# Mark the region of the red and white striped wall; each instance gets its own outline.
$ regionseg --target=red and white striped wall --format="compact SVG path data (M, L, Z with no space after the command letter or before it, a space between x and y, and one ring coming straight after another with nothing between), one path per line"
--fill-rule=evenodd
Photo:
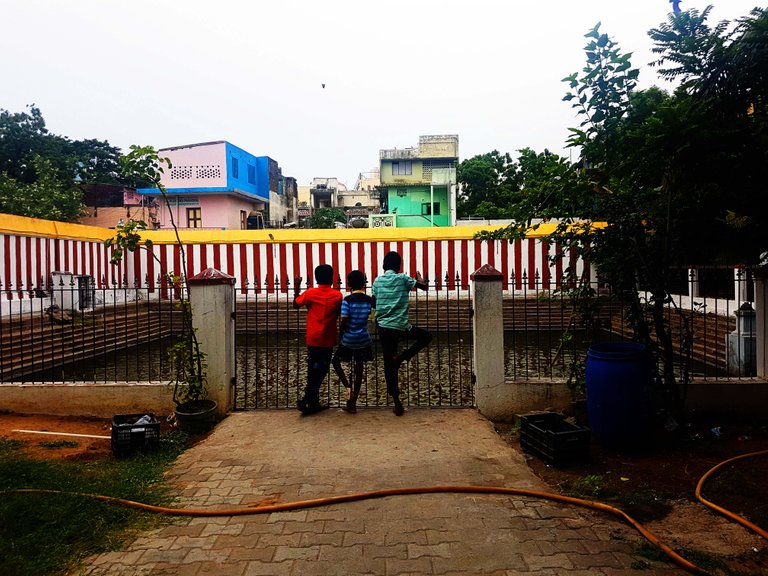
M561 284L564 268L571 264L568 255L552 266L548 258L558 248L536 239L485 242L471 239L425 240L345 242L326 243L316 242L214 244L191 244L186 247L186 274L193 275L207 268L213 268L237 278L237 287L272 291L276 286L284 290L288 282L292 287L294 278L312 279L314 268L320 264L331 264L344 285L348 271L358 269L365 273L370 283L381 273L384 254L395 250L403 256L403 271L411 275L420 273L439 288L462 289L468 285L470 274L486 263L499 270L510 285L509 290L553 289ZM162 270L182 271L180 249L174 245L154 245L148 250L135 254L129 266L129 274L153 283ZM577 267L583 272L583 264Z
M284 292L295 277L312 280L314 267L320 264L331 264L345 285L348 271L355 269L364 270L370 283L381 273L383 256L392 249L403 255L403 271L412 275L418 272L441 289L466 289L470 274L487 263L501 272L511 290L554 289L561 284L565 268L572 264L570 254L551 265L548 257L560 249L538 238L485 241L473 239L474 228L431 229L427 228L395 231L354 230L184 231L181 238L185 244L186 274L193 275L207 268L214 268L237 278L237 287L273 291L277 285ZM152 245L127 255L118 266L109 262L113 249L105 246L104 239L112 235L112 230L72 225L58 225L55 236L10 231L0 223L0 289L6 299L28 298L35 287L49 284L51 273L56 271L94 276L97 288L139 284L155 289L158 277L167 272L182 273L182 253L167 231L144 233L154 241ZM590 272L583 262L576 262L578 273ZM84 228L92 228L91 238L81 232Z

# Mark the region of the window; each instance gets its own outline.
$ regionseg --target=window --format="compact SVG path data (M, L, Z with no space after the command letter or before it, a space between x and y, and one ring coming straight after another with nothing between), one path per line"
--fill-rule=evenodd
M392 176L401 175L412 175L412 161L402 161L398 162L392 162Z
M427 203L422 203L421 208L422 206L421 213L423 215L440 215L440 203L436 202L432 203L431 208L429 202L425 202Z
M243 230L247 229L247 215L246 211L242 210L240 212L240 229Z
M239 177L239 163L237 158L232 157L231 161L231 165L232 177L238 179Z
M186 208L187 218L187 228L200 228L202 223L201 220L201 208L198 207L194 208Z
M256 173L255 166L250 164L247 167L247 175L248 183L251 184L255 184L256 182Z

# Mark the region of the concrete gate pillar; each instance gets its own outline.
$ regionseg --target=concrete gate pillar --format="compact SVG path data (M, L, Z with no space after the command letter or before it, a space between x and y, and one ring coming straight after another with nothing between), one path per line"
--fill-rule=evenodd
M190 293L189 297L192 310L192 321L201 350L206 356L208 398L217 402L219 416L223 417L232 409L234 397L235 357L234 293L233 289L236 279L215 269L207 268L189 279Z
M504 363L504 335L502 301L502 286L503 276L499 271L486 264L469 276L472 282L473 321L473 353L475 384L475 396L477 407L482 414L491 420L502 420L509 417L505 410L508 394L505 386Z

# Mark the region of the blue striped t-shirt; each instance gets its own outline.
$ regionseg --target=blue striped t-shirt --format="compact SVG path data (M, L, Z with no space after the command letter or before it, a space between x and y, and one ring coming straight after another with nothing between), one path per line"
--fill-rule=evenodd
M372 298L368 295L362 292L353 292L345 297L342 302L341 309L341 317L347 317L347 325L340 342L346 347L356 349L363 348L371 344L371 339L368 330L368 321L372 308Z

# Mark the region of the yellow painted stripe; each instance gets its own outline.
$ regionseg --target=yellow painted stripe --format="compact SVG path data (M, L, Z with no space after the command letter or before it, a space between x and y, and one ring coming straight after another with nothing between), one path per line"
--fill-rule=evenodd
M291 243L306 243L313 242L328 243L351 242L381 242L472 239L476 232L498 230L501 226L458 226L452 227L342 229L279 229L257 230L220 230L216 229L194 230L186 229L178 231L183 244ZM0 233L101 242L115 235L113 229L43 220L12 215L0 214ZM177 241L173 230L149 230L142 233L142 237L158 244L172 244ZM528 238L536 238L548 235L555 229L556 223L546 223L530 233Z
M100 242L114 235L114 231L106 228L38 219L6 214L0 214L0 233L27 236L58 238L86 241L96 241Z

